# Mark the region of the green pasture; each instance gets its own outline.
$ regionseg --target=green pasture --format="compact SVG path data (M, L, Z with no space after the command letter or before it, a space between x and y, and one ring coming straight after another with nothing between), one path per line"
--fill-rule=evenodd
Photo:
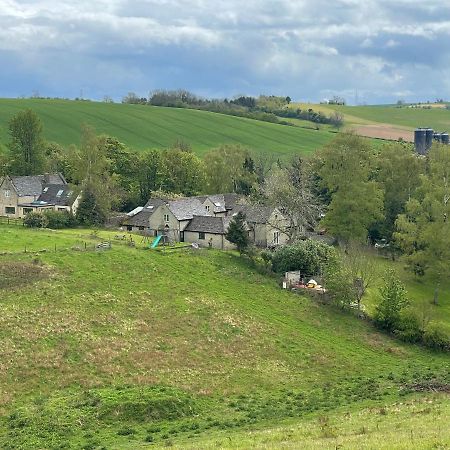
M370 421L367 408L380 408L416 398L425 400L427 392L449 386L450 356L403 343L375 330L369 323L308 298L281 290L278 279L269 276L233 252L186 249L149 250L136 234L136 248L129 247L126 240L117 240L115 232L76 229L53 231L1 225L0 230L0 270L9 281L0 285L0 335L3 343L0 358L0 448L104 448L113 449L176 446L183 448L232 448L242 435L242 449L255 440L258 449L273 432L272 449L285 439L294 449L297 441L313 442L318 433L331 433L330 444L336 445L336 436L357 448L362 439L353 434L367 423L367 430L375 434L375 424L380 417L380 431L386 427L386 437L393 433L382 413ZM95 251L88 245L85 252L82 242L112 241L111 250ZM448 434L437 432L442 419L434 420L426 439L448 439ZM407 435L417 422L407 410L402 431ZM436 411L448 411L448 399L442 398ZM350 414L348 426L341 423L342 414ZM293 433L286 430L298 423ZM393 409L386 417L396 417Z

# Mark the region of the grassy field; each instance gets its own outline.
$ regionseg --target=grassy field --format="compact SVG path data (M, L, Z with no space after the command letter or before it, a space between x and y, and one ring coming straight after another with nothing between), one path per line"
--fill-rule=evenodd
M414 128L419 127L430 127L438 131L445 131L450 130L450 110L442 109L436 109L408 108L406 107L398 108L394 106L337 106L325 105L329 108L342 112L347 122L356 124L361 122L354 121L353 116L368 123L383 123Z
M281 156L312 152L333 138L334 134L327 131L285 126L259 121L196 110L94 102L32 99L0 99L0 142L4 143L8 142L8 122L12 116L21 110L28 108L33 109L43 121L45 138L64 145L79 144L81 124L86 123L94 127L98 133L105 133L116 137L130 147L141 150L152 148L162 148L170 146L178 139L182 139L190 144L195 152L201 154L222 144L240 144L263 154L271 153Z
M407 270L402 262L393 262L388 259L382 258L376 258L376 270L378 274L378 280L370 290L364 301L367 310L372 316L376 304L379 300L379 295L378 288L382 285L384 272L389 268L394 268L397 272L399 277L406 287L411 306L415 311L419 317L425 318L432 322L439 323L447 332L450 336L450 280L443 280L438 284L427 276L423 277L418 277ZM433 304L434 291L438 287L438 305Z
M344 409L330 414L312 414L300 420L287 421L274 427L268 424L264 428L230 433L217 432L196 441L194 445L186 440L174 446L178 449L215 449L219 448L242 449L254 448L261 449L275 449L284 448L291 449L318 450L353 449L357 450L370 449L384 450L399 449L409 450L442 449L450 449L450 429L447 424L450 413L450 404L447 394L436 394L427 396L414 396L392 404L375 406L353 410Z
M417 411L430 407L430 414L422 413L430 425L423 442L448 442L448 432L443 432L442 418L448 410L448 397L437 397L429 407L429 391L449 389L450 356L402 343L376 331L370 324L301 296L280 290L277 279L259 273L237 254L208 250L148 251L136 236L137 248L128 247L125 241L114 240L115 232L84 230L52 231L0 226L0 271L5 282L0 283L0 334L2 341L0 360L0 448L141 448L173 445L182 448L244 448L254 440L256 448L275 448L283 440L293 448L303 441L312 448L323 448L323 443L343 443L354 449L365 440L376 439L395 434L395 426L376 410L387 408L386 417L402 419L400 429L405 436L417 429ZM96 242L112 239L112 250L91 251ZM367 424L367 433L355 434Z
M412 129L418 127L430 127L438 131L445 131L450 130L450 111L443 108L436 108L428 109L403 107L399 108L394 105L376 106L345 106L308 104L302 103L294 103L289 107L305 109L311 108L316 111L320 111L327 115L329 115L335 111L339 111L344 115L345 125L350 128L361 125L368 125L385 124Z

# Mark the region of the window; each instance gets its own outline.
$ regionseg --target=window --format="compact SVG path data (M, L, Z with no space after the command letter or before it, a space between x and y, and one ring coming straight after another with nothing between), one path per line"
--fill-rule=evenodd
M57 210L60 211L66 211L67 209L62 207L58 207Z
M205 206L207 212L210 212L210 206L208 205Z
M205 233L203 232L199 232L199 240L205 240Z
M11 193L12 192L8 189L7 188L4 192L4 196L7 198L9 198Z
M144 231L145 227L144 226L140 226L137 228L141 231Z
M16 212L16 211L15 207L5 207L5 213L8 214L15 214Z
M33 208L23 208L23 213L26 214L33 212Z
M61 197L62 193L63 195L64 190L58 190L57 194L56 195L57 197Z
M43 193L46 193L48 191L48 187L46 187L43 189Z
M169 222L169 215L168 214L164 214L164 220L165 222Z
M279 244L280 231L279 233L279 231L275 231L273 234L273 243L275 244Z
M133 227L131 225L127 225L127 231L132 231Z

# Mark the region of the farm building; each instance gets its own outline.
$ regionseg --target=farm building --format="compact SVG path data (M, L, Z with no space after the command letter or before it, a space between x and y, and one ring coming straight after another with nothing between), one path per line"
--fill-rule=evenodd
M277 208L260 206L249 206L244 204L243 197L236 194L223 194L217 195L192 197L174 200L150 199L144 207L137 208L128 214L128 218L123 222L123 226L129 231L138 231L151 236L164 235L169 242L188 242L195 243L202 247L210 247L222 249L235 248L225 237L229 223L233 215L240 211L245 215L250 241L258 246L267 247L282 245L287 242L288 237L284 231L288 223L281 213Z
M196 243L201 247L209 247L225 250L236 249L235 245L228 241L225 237L228 227L232 217L194 216L187 226L184 231L184 242Z
M15 218L21 218L31 212L47 210L64 211L68 211L74 214L78 206L81 196L70 188L63 176L59 173L51 174L29 176L7 176L0 180L0 215Z

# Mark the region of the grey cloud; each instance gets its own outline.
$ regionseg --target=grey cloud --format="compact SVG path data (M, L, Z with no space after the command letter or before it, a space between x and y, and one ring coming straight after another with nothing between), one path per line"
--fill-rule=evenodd
M9 77L0 74L2 85L0 95L13 95L29 81L29 90L39 88L55 95L73 95L81 84L94 96L108 94L118 98L129 90L139 91L144 95L150 89L165 87L185 87L201 94L229 96L238 93L258 94L264 92L287 94L300 99L318 100L333 93L351 95L355 88L361 89L367 101L393 101L398 93L412 92L411 96L448 95L450 76L443 71L449 51L450 9L442 7L442 1L390 0L311 0L287 1L249 0L245 2L234 0L100 0L96 1L40 0L29 2L14 0L0 0L0 54L3 64L7 59ZM424 89L424 79L434 80Z

